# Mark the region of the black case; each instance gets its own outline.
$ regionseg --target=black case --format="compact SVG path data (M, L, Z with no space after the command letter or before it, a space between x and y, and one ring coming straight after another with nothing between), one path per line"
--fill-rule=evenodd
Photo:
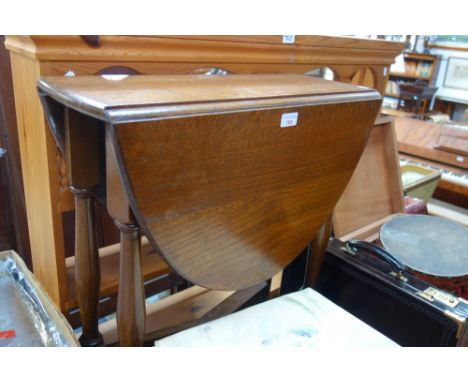
M452 295L406 272L399 274L389 263L362 250L358 250L353 254L345 249L342 242L332 238L328 247L316 289L322 294L332 301L402 346L468 346L468 332L466 322L468 315L468 302Z

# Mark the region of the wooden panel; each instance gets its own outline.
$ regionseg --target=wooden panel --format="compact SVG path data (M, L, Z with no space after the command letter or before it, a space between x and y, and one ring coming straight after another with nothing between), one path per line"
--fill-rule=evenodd
M190 56L190 61L205 62L217 61L221 62L308 63L327 64L338 61L342 64L371 64L390 65L402 49L404 44L372 40L321 36L304 36L308 43L290 44L281 44L281 36L233 36L231 41L228 36L200 36L200 38L190 38L146 36L101 36L101 45L97 48L91 47L78 36L7 36L6 46L9 50L45 61L117 61L125 57L125 61L134 61L185 62ZM270 41L265 41L265 37L270 37Z
M4 208L11 208L11 218L2 218L4 224L8 224L10 228L15 234L10 238L15 241L3 249L15 249L17 253L21 256L26 263L29 269L32 269L32 263L26 212L20 157L15 109L13 88L10 59L9 54L4 45L5 36L0 36L0 133L2 136L0 139L0 146L7 149L7 154L2 160L6 162L4 167L7 183L5 184L8 191L10 203L3 203ZM0 200L7 200L7 197L2 197Z
M345 235L340 236L340 240L344 242L351 240L364 240L369 242L373 242L379 238L380 230L383 225L384 224L395 216L397 216L392 214L385 217L381 219L375 221L367 225L354 230L349 233Z
M363 67L360 65L351 64L345 65L333 62L325 64L315 63L307 63L303 64L291 63L240 63L222 62L214 60L210 62L127 62L123 61L113 62L100 62L96 61L84 62L45 62L41 64L41 70L44 75L51 76L63 75L68 72L71 71L78 76L83 75L96 74L103 70L116 67L125 68L129 68L143 74L200 74L206 72L212 68L220 68L232 74L288 73L306 74L316 68L329 67L335 74L334 80L345 82L351 82L353 78L355 83L360 85L367 86L371 85L383 95L387 79L383 74L385 65L366 65L366 70L367 76L355 76L356 71ZM373 85L369 81L369 71L373 76ZM120 71L116 69L120 73L124 72L123 69ZM357 81L364 81L360 83Z
M399 43L391 42L384 40L378 40L358 38L343 36L342 37L332 36L295 35L295 40L293 45L322 46L344 49L348 48L351 49L393 50L399 52L404 48L404 43ZM243 35L239 36L229 35L177 35L175 36L160 36L162 37L182 39L195 40L221 41L228 42L259 43L283 45L283 35Z
M34 79L39 78L40 74L38 63L29 59L15 54L11 54L13 80L15 91L15 99L23 176L30 238L32 251L34 272L53 300L58 306L63 306L67 295L64 262L64 256L63 237L61 219L52 200L59 200L59 188L58 173L56 169L57 146L50 132L46 127L41 105L38 97Z
M44 77L38 83L39 88L54 99L76 110L92 114L98 118L108 120L110 112L121 108L154 107L156 113L162 114L162 107L190 105L190 114L204 112L208 108L203 104L210 103L215 103L256 100L270 100L274 101L280 99L283 103L293 97L317 97L333 94L335 102L340 101L337 97L338 94L353 96L370 92L370 89L356 87L345 83L326 81L316 78L290 74L278 75L251 75L211 76L202 75L182 76L173 75L159 76L130 76L118 80L106 78L99 76L63 77ZM322 102L331 102L323 98ZM216 105L217 110L221 107Z
M212 289L225 290L245 288L272 277L291 261L307 244L330 214L361 155L368 129L373 123L380 101L283 108L278 109L197 117L118 125L116 135L121 152L121 172L129 176L124 181L132 208L140 224L151 242L174 269L185 278L195 283ZM281 115L287 112L299 112L298 126L287 129L279 128Z
M407 118L397 118L395 121L395 127L398 144L398 148L400 152L427 159L466 169L468 169L468 157L461 155L435 149L438 144L440 133L440 125L415 119Z
M383 219L392 214L404 211L404 206L402 189L394 130L392 123L376 124L371 132L363 154L351 179L336 207L333 223L334 230L336 237L341 237L363 228ZM358 234L367 236L362 232Z

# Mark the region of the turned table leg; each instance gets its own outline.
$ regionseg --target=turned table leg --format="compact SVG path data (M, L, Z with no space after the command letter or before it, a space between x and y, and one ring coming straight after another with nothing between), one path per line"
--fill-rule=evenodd
M70 187L75 196L76 220L75 261L75 283L80 311L80 315L82 326L82 335L79 340L82 346L98 346L103 344L103 339L98 329L98 313L99 299L100 277L99 258L95 235L94 222L94 202L93 198L94 192L92 189L78 189Z
M98 346L104 343L98 328L98 315L100 280L99 257L95 235L94 216L94 197L95 191L99 184L100 172L99 167L99 144L98 133L99 127L97 121L70 109L65 109L65 151L69 173L70 189L75 197L76 218L75 245L75 284L80 311L80 315L83 331L79 342L84 346Z
M323 260L325 255L331 232L332 216L330 216L317 232L313 240L312 244L312 248L311 252L308 257L307 270L305 281L305 285L310 287L314 287L317 281Z
M120 261L117 312L117 328L121 346L141 346L144 338L146 315L142 269L141 248L141 232L130 206L120 178L120 172L116 161L115 150L110 132L112 127L108 126L106 133L106 160L107 210L115 222L120 232Z
M141 238L140 229L137 225L129 224L124 224L116 221L116 225L120 231L121 252L120 253L120 270L118 296L117 311L117 327L121 346L142 346L145 329L145 318L146 314L145 307L144 289L141 265Z

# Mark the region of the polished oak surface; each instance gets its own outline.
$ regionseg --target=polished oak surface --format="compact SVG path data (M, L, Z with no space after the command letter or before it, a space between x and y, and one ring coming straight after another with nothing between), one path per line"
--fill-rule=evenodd
M84 187L105 179L108 211L122 232L142 230L152 245L179 274L193 283L212 289L229 290L248 288L272 277L293 260L314 237L318 237L317 252L323 251L328 240L330 216L361 155L381 102L380 94L370 89L294 75L206 77L189 75L133 77L111 82L102 78L48 78L37 83L57 139L64 135L67 141L65 147L82 147L80 156L67 153L72 182ZM144 328L144 310L140 252L136 240L122 242L118 318L119 334L124 345L141 345ZM92 136L105 136L105 143L97 138L87 145L87 138L75 133L80 124L93 131ZM101 165L93 161L95 153L105 151ZM49 112L61 104L65 106L65 113ZM59 118L68 115L68 122L62 127ZM88 222L84 219L76 224L84 229ZM315 263L310 279L321 266Z
M213 289L226 290L246 288L273 276L289 263L307 244L327 219L350 178L364 147L369 129L374 122L380 103L379 93L366 88L296 75L235 75L231 76L137 76L114 82L99 77L47 78L37 84L48 95L74 109L106 119L106 111L111 110L120 113L120 124L108 126L108 152L114 151L118 167L117 171L108 171L108 193L112 202L111 215L118 217L121 208L128 200L136 219L152 244L179 274L196 284ZM297 125L285 128L281 127L282 116L288 113L298 113ZM136 108L144 108L147 116L153 116L153 120L135 122ZM126 194L120 203L114 199L120 192L119 172Z
M105 76L60 77L46 77L38 81L38 86L43 92L71 108L110 122L123 122L131 120L144 119L185 114L191 114L249 109L253 107L251 101L255 101L255 108L284 106L290 103L324 103L348 101L354 99L375 98L375 91L365 87L357 87L346 83L326 81L316 78L293 74L279 75L260 74L256 75L236 75L220 76L198 75L128 76L113 75Z
M364 147L368 130L375 118L380 102L376 100L371 102L349 103L333 105L306 106L176 119L119 125L115 127L115 146L120 147L121 167L132 208L140 224L150 240L173 268L185 278L204 287L220 290L226 290L246 288L271 277L280 271L304 248L328 217L350 178ZM280 128L281 115L292 112L299 113L298 125L290 128Z

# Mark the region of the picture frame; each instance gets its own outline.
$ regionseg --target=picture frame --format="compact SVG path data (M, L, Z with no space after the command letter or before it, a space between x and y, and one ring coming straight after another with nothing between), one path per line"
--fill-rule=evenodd
M457 89L468 90L468 58L453 57L449 57L445 74L444 83L444 87Z

